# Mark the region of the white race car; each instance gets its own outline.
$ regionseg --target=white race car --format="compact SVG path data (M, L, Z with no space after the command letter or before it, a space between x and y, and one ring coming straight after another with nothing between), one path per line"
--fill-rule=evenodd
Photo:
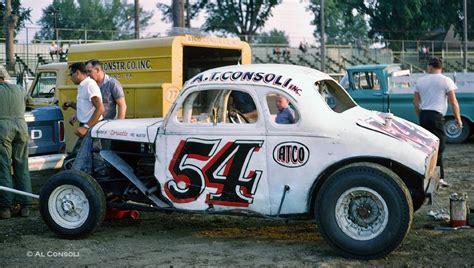
M306 67L267 64L231 66L208 70L187 81L165 118L160 118L102 121L91 129L92 138L103 143L99 153L104 164L87 174L79 171L63 171L52 176L43 188L39 198L41 215L51 230L63 237L76 238L90 234L103 220L107 207L127 207L153 209L164 211L193 211L197 212L258 214L267 217L281 218L306 216L316 220L321 233L332 247L344 256L365 259L378 258L386 255L398 247L410 229L414 213L435 190L439 179L435 170L439 140L423 128L392 115L369 111L358 106L336 81L324 73ZM284 97L289 103L289 108L276 107L276 98ZM278 120L282 117L289 116L291 120Z

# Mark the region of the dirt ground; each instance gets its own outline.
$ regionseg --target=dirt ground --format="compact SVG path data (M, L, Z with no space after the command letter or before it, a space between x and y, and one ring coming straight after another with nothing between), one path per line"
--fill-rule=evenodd
M51 232L43 222L37 209L33 209L32 214L29 218L15 218L0 221L0 266L40 265L45 266L55 265L120 266L137 265L178 267L187 266L337 266L345 265L356 266L415 266L424 265L433 266L474 267L474 228L461 230L434 230L432 226L447 226L446 222L435 220L426 214L430 210L438 211L443 208L449 211L449 195L453 192L467 192L471 198L470 205L474 207L474 141L472 137L467 144L457 145L448 145L445 157L447 181L454 185L449 188L440 190L432 206L426 205L415 214L414 223L410 232L400 247L385 258L371 261L360 261L340 257L323 241L312 222L263 219L237 216L194 215L182 214L140 213L140 221L122 220L107 221L88 238L80 240L70 240L60 239ZM33 173L34 189L37 193L42 184L53 172ZM470 214L473 222L474 214Z

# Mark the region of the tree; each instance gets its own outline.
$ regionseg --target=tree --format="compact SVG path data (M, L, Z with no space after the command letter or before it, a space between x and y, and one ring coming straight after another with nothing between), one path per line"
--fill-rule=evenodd
M58 34L57 39L83 39L85 38L94 40L115 39L129 39L134 37L134 4L128 4L126 0L113 0L109 1L93 0L54 0L52 4L43 9L43 14L39 22L43 28L35 35L35 39L44 39L49 40L56 39L56 30ZM153 14L140 8L140 28L147 27ZM85 36L85 30L87 30L87 36Z
M263 32L259 34L256 35L254 39L254 43L261 44L275 44L288 45L289 43L289 38L284 31L282 31L275 29L273 29L269 32Z
M208 1L207 0L201 1L194 1L186 0L185 3L184 9L185 13L185 27L190 28L191 28L191 20L192 20L198 16L199 14L204 8ZM162 3L157 3L157 7L161 12L163 15L161 19L161 20L165 22L172 23L172 7L173 6Z
M224 0L220 1L209 1L206 6L207 19L203 26L204 30L221 32L225 34L234 34L239 36L243 40L249 41L254 34L265 25L265 23L272 15L271 10L280 2L277 0L241 0L237 1L231 0Z
M266 21L272 16L271 12L273 8L280 3L280 0L241 0L237 1L231 0L206 0L191 2L187 0L185 5L186 15L190 20L196 17L202 11L207 12L207 18L202 28L204 31L213 31L224 34L233 34L239 36L242 40L250 41L251 37L260 29L264 26ZM156 5L163 15L163 21L172 22L172 6L160 3Z
M418 39L430 31L441 29L448 30L451 24L456 25L458 30L462 24L461 18L462 10L462 1L442 0L401 0L397 1L359 0L346 0L350 4L360 12L369 16L369 24L371 28L369 32L369 37L383 37L384 39L401 40L409 40Z
M325 0L325 31L327 42L335 44L347 44L366 39L368 31L368 25L364 17L364 14L359 12L349 2L342 0ZM319 24L320 8L320 0L313 0L310 2L309 9L314 13L315 17L311 24L318 26ZM317 39L320 39L320 32L319 27L316 28L313 34Z
M11 13L14 15L18 17L15 29L14 35L16 35L21 29L25 27L25 23L28 21L31 21L31 9L22 7L21 4L20 0L11 0ZM5 5L5 1L1 1L0 4L0 23L3 30L4 27ZM0 38L5 38L5 32L1 30L0 34Z

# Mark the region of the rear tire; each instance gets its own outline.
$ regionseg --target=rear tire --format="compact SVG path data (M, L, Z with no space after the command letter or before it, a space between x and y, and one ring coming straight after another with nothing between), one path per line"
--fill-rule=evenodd
M394 172L380 165L369 163L357 163L340 169L331 175L324 183L318 193L315 205L316 222L322 235L329 244L342 255L350 258L367 259L381 258L397 248L401 243L409 231L413 218L413 205L409 191L403 182Z
M40 212L44 221L51 230L62 237L71 239L85 237L94 231L104 220L106 209L106 204L104 194L98 183L89 175L85 173L77 171L61 171L51 177L43 188L40 195Z
M462 119L463 126L461 130L456 127L456 122L454 118L446 118L443 126L444 132L446 136L446 141L447 143L456 144L462 143L466 141L469 137L471 134L470 128L471 126L470 122L463 118Z

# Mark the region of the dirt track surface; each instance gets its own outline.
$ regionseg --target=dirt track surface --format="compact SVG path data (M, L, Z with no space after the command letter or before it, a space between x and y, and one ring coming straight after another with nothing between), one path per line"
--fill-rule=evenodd
M467 144L457 145L448 145L445 157L447 181L454 185L449 188L440 190L432 206L426 205L415 214L411 231L400 247L385 258L371 261L360 261L340 257L323 241L312 222L300 221L273 220L238 216L229 216L147 213L140 213L140 221L122 220L105 221L90 237L80 240L70 240L60 239L51 232L43 222L37 209L33 209L32 214L29 218L15 218L0 221L0 266L39 265L45 266L54 265L106 265L121 266L132 265L175 266L254 266L258 265L273 266L295 266L383 265L412 266L416 265L459 266L470 267L474 266L474 229L447 231L433 230L433 226L447 226L446 222L434 220L426 214L430 210L449 209L449 195L453 192L467 192L471 199L470 204L474 208L474 139L470 139ZM37 193L43 181L53 173L50 172L33 173L34 189ZM473 213L470 220L474 221Z

